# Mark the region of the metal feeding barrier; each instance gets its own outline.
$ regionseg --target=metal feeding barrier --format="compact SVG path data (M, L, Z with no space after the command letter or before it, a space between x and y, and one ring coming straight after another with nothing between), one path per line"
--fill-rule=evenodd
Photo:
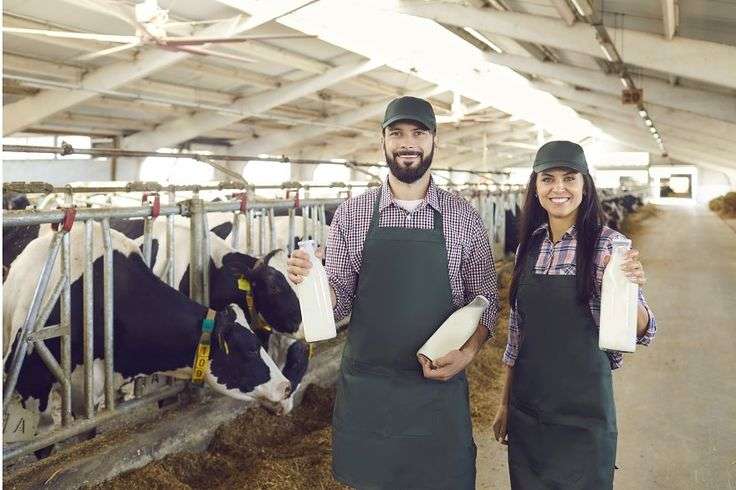
M256 200L249 191L234 193L229 201L205 202L198 193L209 186L163 186L137 183L123 187L128 192L145 192L141 206L114 208L73 208L9 211L3 212L3 228L50 224L57 226L34 290L29 310L16 335L17 344L6 370L3 407L6 412L12 399L25 357L34 349L58 382L61 401L61 425L23 441L4 445L3 460L7 461L86 432L124 413L136 410L143 405L175 396L186 386L186 382L169 381L144 394L137 377L135 384L135 398L119 403L114 378L114 321L115 317L113 251L110 222L115 219L143 219L142 254L147 265L152 263L152 240L154 219L166 219L166 249L162 276L169 286L176 288L175 233L176 220L186 216L190 222L190 298L204 305L209 305L209 216L213 213L232 213L230 245L237 250L260 257L281 246L276 225L277 214L287 217L286 247L291 253L297 236L310 237L325 245L328 236L327 209L335 207L352 195L352 185L336 199L304 199L298 194L307 187L288 184L286 198L272 201ZM522 194L521 188L494 184L456 186L453 190L466 196L478 210L484 222L496 255L504 251L506 211L516 213ZM71 242L69 233L73 226L84 226L84 263L82 269L82 350L83 388L82 413L72 413L71 296ZM93 283L94 243L98 227L102 237L104 408L96 408L94 366L94 290ZM120 192L120 188L113 186L62 188L67 197L79 193ZM57 192L58 188L41 183L22 185L8 184L14 191ZM45 326L57 302L60 308L60 321L58 325ZM184 189L194 193L191 199L176 203L176 192ZM46 342L55 339L60 343L59 359L55 358ZM57 280L52 281L52 272L58 261L60 269ZM222 190L230 184L221 183L210 186ZM161 204L161 194L167 195L168 203ZM243 191L243 186L237 183L231 189Z
M7 461L86 432L120 414L134 410L145 404L176 396L187 384L168 382L164 386L141 397L118 404L116 398L114 351L113 248L110 223L112 219L144 219L143 252L144 261L150 266L153 219L167 219L164 280L175 289L175 220L180 216L190 218L190 297L203 305L208 305L209 291L209 229L207 225L207 214L215 212L232 212L234 230L245 216L245 226L258 234L241 248L237 242L238 233L233 233L233 247L260 256L275 244L276 236L274 224L276 211L286 211L292 220L296 210L319 221L306 231L323 241L326 236L325 206L337 206L343 199L286 200L265 202L242 199L220 202L205 202L196 195L190 200L174 204L171 188L170 203L162 206L158 194L153 196L153 203L127 208L71 208L52 210L32 210L4 211L3 228L32 225L61 224L55 231L38 278L25 320L14 337L18 339L13 355L8 361L3 389L3 410L8 413L24 360L34 349L59 384L61 403L61 425L24 441L4 445L3 460ZM82 413L72 413L71 296L71 242L69 233L73 226L84 226L84 263L82 267L82 350L83 388ZM98 225L101 231L103 255L103 295L104 409L97 411L95 406L94 349L94 289L93 284L94 242ZM56 325L45 326L58 301L61 321ZM59 359L55 358L45 342L59 338ZM61 267L56 281L52 281L52 272L58 261ZM289 243L293 243L295 228L289 226ZM141 392L136 382L136 394Z

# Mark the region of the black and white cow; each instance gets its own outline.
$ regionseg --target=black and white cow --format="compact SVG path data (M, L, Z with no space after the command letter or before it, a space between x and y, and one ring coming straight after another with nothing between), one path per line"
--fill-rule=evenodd
M114 368L124 379L161 372L184 371L191 368L207 309L164 283L146 267L136 243L117 232L111 231L114 271ZM212 339L212 352L205 382L217 392L238 399L262 398L277 403L289 397L291 385L262 347L257 337L250 328L240 307L235 304L217 311ZM45 234L30 243L12 264L3 292L4 329L9 329L6 346L17 347L16 335L30 306L32 295L53 235ZM82 363L82 313L84 234L83 226L75 226L70 233L72 253L71 262L71 316L72 368ZM45 412L55 380L35 350L24 359L16 390L25 406ZM94 358L103 358L103 298L102 235L101 226L94 225ZM45 342L58 361L60 352L60 342L57 338ZM61 320L58 301L46 325L56 324ZM58 261L52 272L50 284L55 284L59 277ZM5 369L9 369L10 348L4 352Z
M257 319L251 317L247 307L245 294L239 287L238 281L241 276L248 279L253 289L254 308L273 329L279 332L303 338L301 327L301 314L297 297L286 278L286 258L277 257L279 251L274 251L261 260L235 250L226 242L213 233L208 236L210 263L209 261L210 306L217 309L231 303L239 304L246 312L248 321L253 325ZM189 219L176 216L174 225L175 263L175 282L182 293L189 295L189 276L191 233ZM162 279L166 271L167 225L165 218L155 219L152 228L152 271ZM142 246L143 240L143 220L121 220L110 223L114 228L135 239L136 243ZM277 264L281 270L272 266Z

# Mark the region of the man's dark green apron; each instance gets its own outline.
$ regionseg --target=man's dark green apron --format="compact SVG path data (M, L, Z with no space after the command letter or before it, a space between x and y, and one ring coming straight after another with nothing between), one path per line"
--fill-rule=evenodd
M434 209L434 229L378 227L380 190L374 206L371 223L364 245L362 262L347 342L343 355L333 418L333 472L336 479L357 489L473 489L475 481L475 450L469 413L467 380L463 371L445 383L424 378L415 353L453 311L446 250L441 214Z
M576 275L534 275L533 269L538 257L541 241L534 240L521 277L517 295L518 307L523 323L523 341L514 368L508 421L509 463L512 489L602 489L612 489L617 439L616 419L609 359L598 347L598 331L587 304L582 304L577 300Z

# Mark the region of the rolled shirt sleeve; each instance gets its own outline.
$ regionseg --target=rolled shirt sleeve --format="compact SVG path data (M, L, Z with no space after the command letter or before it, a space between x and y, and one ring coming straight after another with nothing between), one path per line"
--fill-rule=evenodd
M653 339L656 333L657 328L656 325L656 320L653 312L649 306L645 298L644 293L640 286L638 297L638 304L644 307L648 314L649 319L646 331L643 336L637 338L637 343L641 345L649 345Z
M486 327L489 332L489 339L493 337L498 318L498 313L500 309L497 276L488 236L480 216L473 210L470 225L472 229L468 245L463 250L464 254L461 264L461 276L463 284L465 305L469 304L477 295L482 295L488 299L490 303L481 316L479 323Z
M331 223L326 248L325 268L329 283L335 293L336 301L333 311L335 320L338 321L348 316L351 312L354 298L358 275L351 264L346 236L346 229L345 204L338 206Z
M517 308L515 307L510 310L509 316L507 345L503 357L503 363L511 367L515 366L515 362L518 355L521 342L521 319Z

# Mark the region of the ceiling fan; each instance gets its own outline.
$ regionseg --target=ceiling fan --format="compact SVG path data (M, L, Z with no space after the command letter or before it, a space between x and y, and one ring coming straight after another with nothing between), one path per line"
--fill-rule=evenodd
M102 0L114 10L114 14L135 28L135 35L115 35L80 32L3 27L3 32L27 35L33 35L114 43L119 45L81 56L77 60L86 61L143 46L150 46L171 51L182 51L198 55L213 56L244 62L255 62L256 60L244 57L207 49L207 45L215 44L236 43L255 40L304 38L316 38L317 36L301 34L269 35L252 35L225 37L169 36L166 28L186 26L192 27L198 24L216 23L220 21L169 22L169 11L161 8L156 0L145 0L132 6L116 0ZM234 28L242 19L242 15L231 18Z

